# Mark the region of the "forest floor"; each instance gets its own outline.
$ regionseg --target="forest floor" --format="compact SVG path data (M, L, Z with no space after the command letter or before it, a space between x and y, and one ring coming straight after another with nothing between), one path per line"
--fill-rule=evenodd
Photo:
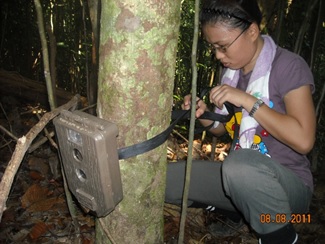
M73 220L68 209L57 154L51 145L47 142L35 150L26 154L16 175L0 223L0 244L11 243L79 243L86 244L95 243L95 220L93 216L83 212L80 208L76 207L77 213ZM239 230L235 235L226 237L214 236L209 233L208 226L213 222L222 221L224 216L199 208L188 208L184 243L193 244L199 243L234 244L244 243L249 244L257 243L256 235L247 228L243 230ZM315 181L315 190L310 210L311 218L311 223L294 225L299 235L299 243L308 244L318 244L325 243L325 173L314 173ZM11 131L18 137L25 135L39 120L33 111L41 110L40 106L24 104L12 97L1 98L0 125ZM166 244L173 244L177 242L181 208L174 205L166 204L164 210L165 227L164 232L164 240ZM15 141L7 134L0 130L0 180L3 175L15 149ZM188 148L186 142L177 134L168 143L169 150L168 159L184 157ZM195 146L201 145L195 156L201 158L209 158L211 147L210 141L202 144L200 140L195 140ZM218 156L223 155L219 147Z

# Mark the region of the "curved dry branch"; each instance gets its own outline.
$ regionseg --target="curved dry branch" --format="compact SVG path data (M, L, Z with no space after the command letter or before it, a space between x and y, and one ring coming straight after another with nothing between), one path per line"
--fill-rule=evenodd
M1 221L2 215L5 208L5 204L8 198L11 187L15 176L18 170L22 160L25 154L32 142L36 137L52 119L56 117L60 112L60 111L70 109L76 106L80 99L79 95L74 96L69 102L57 108L52 111L45 114L43 116L37 124L32 128L30 130L27 134L18 139L14 152L7 166L1 181L0 186L0 223Z

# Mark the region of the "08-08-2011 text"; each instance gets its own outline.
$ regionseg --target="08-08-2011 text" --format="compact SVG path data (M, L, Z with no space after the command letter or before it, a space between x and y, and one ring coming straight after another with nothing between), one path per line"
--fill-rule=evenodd
M300 224L307 223L311 223L311 214L308 213L304 214L292 214L288 217L286 214L280 213L275 214L275 216L272 215L267 213L264 214L264 213L260 215L260 222L264 224L273 223L283 224L285 223Z

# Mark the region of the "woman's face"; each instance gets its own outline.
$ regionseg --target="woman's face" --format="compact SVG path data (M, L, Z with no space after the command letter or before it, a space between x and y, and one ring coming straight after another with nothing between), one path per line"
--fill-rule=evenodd
M233 69L247 69L252 70L255 64L254 57L256 56L257 48L257 44L249 33L251 26L244 30L238 28L234 29L230 28L223 24L218 23L216 24L208 24L204 25L202 29L204 35L207 42L212 46L215 53L216 57L225 67Z

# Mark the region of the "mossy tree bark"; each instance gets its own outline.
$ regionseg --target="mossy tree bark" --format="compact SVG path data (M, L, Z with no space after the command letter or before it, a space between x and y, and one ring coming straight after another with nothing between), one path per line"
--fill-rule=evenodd
M148 0L144 1L132 0L102 0L101 27L99 58L99 65L98 116L116 123L119 129L118 146L122 147L132 145L149 139L166 129L170 122L170 117L174 79L176 54L180 17L180 1L170 0ZM120 161L124 197L122 201L111 214L97 221L96 230L96 243L163 243L163 209L165 185L166 163L166 146L161 146L156 149L144 154L125 160Z

